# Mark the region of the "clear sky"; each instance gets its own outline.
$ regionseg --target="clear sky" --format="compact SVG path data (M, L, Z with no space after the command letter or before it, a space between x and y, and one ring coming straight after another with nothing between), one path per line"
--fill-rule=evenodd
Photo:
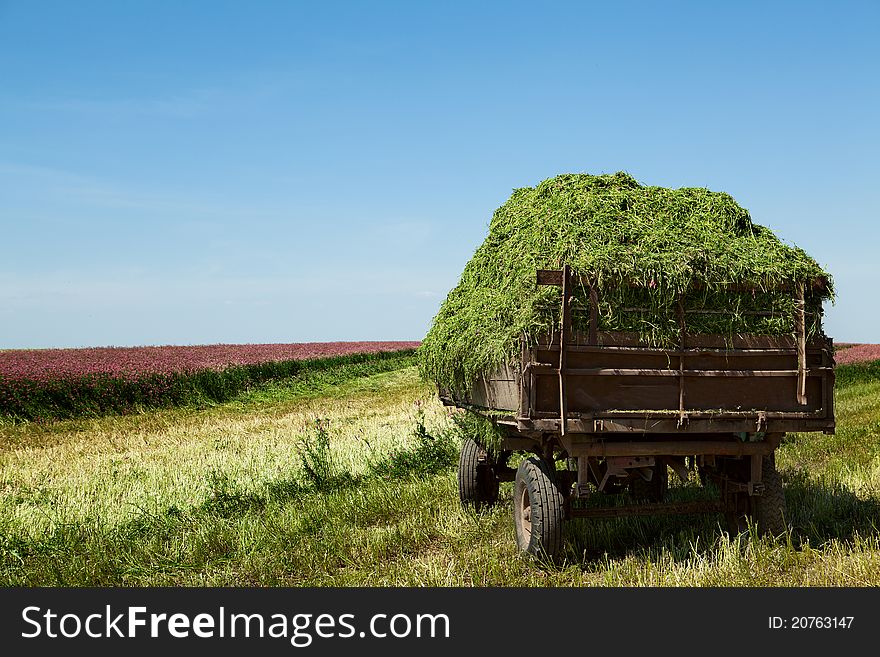
M839 301L826 311L826 330L839 341L880 342L880 3L876 2L345 2L59 2L0 0L0 348L72 346L419 339L485 233L492 212L513 190L564 172L628 172L647 185L706 187L729 192L760 222L809 252L835 276Z

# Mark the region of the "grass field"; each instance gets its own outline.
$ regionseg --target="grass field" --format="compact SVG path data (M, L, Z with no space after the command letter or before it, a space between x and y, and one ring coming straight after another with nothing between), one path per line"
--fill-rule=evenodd
M880 585L880 376L845 376L837 392L838 434L789 435L776 457L785 482L791 533L776 541L747 534L732 537L720 529L721 516L682 516L570 522L564 564L550 568L518 556L511 517L511 484L503 484L500 505L481 516L460 510L455 473L458 444L454 425L430 388L420 381L410 358L391 371L325 372L310 380L271 384L210 407L155 410L134 415L0 426L0 584L7 586L287 585L350 586L390 585L545 586L557 585L842 586ZM672 488L678 500L702 495L695 483Z

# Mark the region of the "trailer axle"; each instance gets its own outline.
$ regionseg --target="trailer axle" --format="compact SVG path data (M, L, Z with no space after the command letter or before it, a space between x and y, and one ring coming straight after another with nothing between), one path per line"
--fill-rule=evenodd
M613 507L570 509L570 517L587 518L612 518L624 516L631 516L663 514L683 514L724 512L724 505L720 500L712 501L689 502L668 504L664 503L642 504Z

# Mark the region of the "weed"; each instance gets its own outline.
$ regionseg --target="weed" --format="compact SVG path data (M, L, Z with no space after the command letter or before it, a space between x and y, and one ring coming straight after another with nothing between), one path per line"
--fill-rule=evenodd
M254 493L245 491L233 480L226 474L212 470L208 476L209 496L202 506L206 510L222 517L231 518L245 513L254 509L260 509L264 507L265 501L262 497ZM178 514L168 514L173 516Z
M369 469L372 475L387 479L398 479L415 476L424 476L436 474L449 468L456 462L458 455L458 442L455 431L447 429L438 431L435 436L429 433L425 425L423 409L420 402L417 403L415 426L411 433L415 443L412 447L396 449L386 456L370 463Z
M300 454L301 464L307 481L313 490L324 492L343 485L351 479L351 474L340 469L334 461L330 443L329 420L321 418L314 418L314 431L305 434L297 443Z

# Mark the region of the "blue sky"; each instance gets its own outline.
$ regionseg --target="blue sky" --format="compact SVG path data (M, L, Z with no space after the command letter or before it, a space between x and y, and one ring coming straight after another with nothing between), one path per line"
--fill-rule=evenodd
M833 273L839 300L826 311L826 331L838 341L880 342L880 295L877 291L880 199L880 87L878 83L880 3L651 2L493 3L451 2L53 2L0 0L0 348L115 345L419 339L485 233L492 212L513 190L560 173L627 171L646 184L726 190L781 237L806 249Z

